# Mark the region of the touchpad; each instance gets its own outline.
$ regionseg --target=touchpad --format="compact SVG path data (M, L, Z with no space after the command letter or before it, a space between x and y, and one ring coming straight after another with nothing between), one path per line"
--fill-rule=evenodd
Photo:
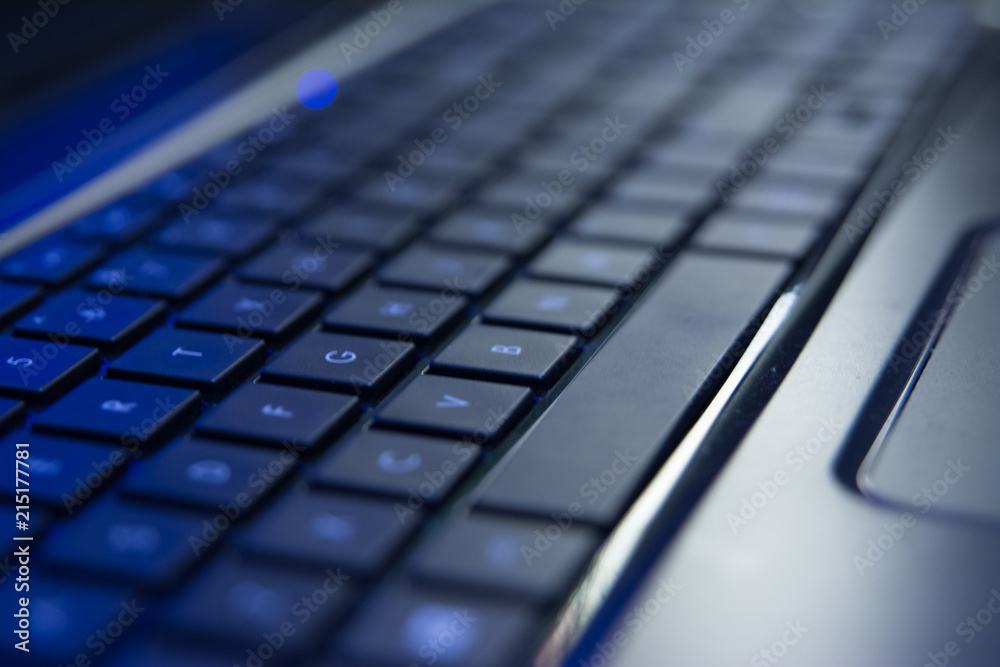
M903 505L916 514L938 513L1000 521L1000 265L1000 229L996 227L973 240L937 311L917 321L889 364L915 366L914 376L877 444L867 456L857 477L862 492L879 502Z

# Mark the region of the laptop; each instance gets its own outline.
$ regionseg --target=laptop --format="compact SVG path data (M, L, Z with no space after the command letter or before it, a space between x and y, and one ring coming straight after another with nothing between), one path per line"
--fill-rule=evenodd
M998 8L990 2L471 0L84 3L38 0L3 6L0 202L0 460L6 520L0 558L4 665L163 667L397 666L532 667L993 665L1000 663L1000 349Z

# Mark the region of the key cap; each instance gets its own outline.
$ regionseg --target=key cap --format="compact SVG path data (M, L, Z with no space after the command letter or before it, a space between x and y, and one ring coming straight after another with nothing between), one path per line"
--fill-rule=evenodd
M50 287L60 287L75 279L102 260L106 253L101 246L69 242L55 238L42 241L17 252L0 263L0 276L9 281L40 284Z
M414 344L395 340L379 340L347 335L309 332L295 342L264 367L262 377L265 381L328 390L350 392L366 398L371 398L382 394L404 373L412 367L417 357Z
M284 341L297 333L309 323L319 312L323 299L321 293L304 290L295 290L228 283L221 284L177 316L176 326L240 335L244 337L253 336L270 340Z
M480 448L454 441L389 432L373 429L364 431L336 447L318 462L313 479L314 484L383 494L407 499L409 509L419 509L425 502L434 506L444 500L455 486L477 462Z
M48 401L63 393L84 378L97 372L100 368L101 360L97 350L63 343L33 341L2 336L0 343L0 395L36 401Z
M370 202L350 202L336 207L299 228L297 232L305 243L313 243L325 238L328 242L359 246L373 249L381 253L393 253L414 237L418 230L416 222L418 217L408 209Z
M94 289L107 289L114 293L122 292L180 301L186 300L204 289L222 274L225 264L218 258L188 256L164 251L157 251L141 248L133 248L113 257L89 275L85 285Z
M293 290L302 287L320 290L333 294L341 292L362 277L374 263L374 257L369 252L340 248L324 241L313 246L284 243L275 246L243 266L237 272L240 279L249 282L279 285Z
M613 186L610 193L610 198L624 202L679 206L683 206L685 211L695 214L712 206L718 196L714 183L718 175L714 169L695 169L687 167L666 167L650 166L628 174Z
M152 457L139 462L123 481L122 488L125 494L215 510L221 505L236 502L241 509L249 509L265 498L292 469L298 455L297 448L291 447L279 453L196 438L174 442Z
M460 171L425 168L418 169L411 177L403 179L397 175L389 183L383 174L377 174L362 182L357 192L357 196L364 200L400 206L426 214L444 207L456 198L467 181L467 176Z
M181 591L179 595L169 603L164 616L164 624L187 641L191 636L204 638L232 647L234 657L239 652L239 661L245 660L248 648L252 652L270 636L280 638L280 654L284 665L288 659L300 658L328 635L329 626L349 608L355 596L349 575L334 568L313 574L299 571L288 572L227 559L214 562ZM216 664L231 664L233 659Z
M477 514L464 518L451 518L420 545L407 562L407 572L421 579L474 588L488 594L507 595L519 601L530 600L542 605L554 601L569 588L593 553L599 541L598 536L589 529L573 526L574 518L565 512L545 522ZM558 538L553 540L546 535L558 531Z
M558 378L564 368L578 355L582 342L578 337L496 326L472 325L466 329L431 361L430 372L469 378L528 385L538 389L550 387Z
M523 607L498 600L484 600L400 587L381 588L365 604L338 636L336 653L363 664L384 664L401 665L434 663L443 667L504 667L521 664L527 640L537 627L537 620Z
M154 444L172 435L200 411L200 397L197 391L97 378L92 378L36 417L34 427L38 430L118 443L133 449Z
M124 449L31 433L17 433L5 439L0 448L13 461L17 441L30 443L30 466L29 489L33 512L36 503L43 504L61 515L72 513L82 505L108 488L127 467L128 457ZM15 475L3 476L0 486L4 491L13 494L15 489Z
M821 230L817 227L798 224L784 224L780 222L768 222L748 220L743 221L720 219L709 217L692 238L692 244L699 247L718 250L757 253L782 256L795 260L802 258L816 240Z
M494 285L510 268L510 263L503 255L457 250L437 249L425 244L412 246L390 261L379 270L378 277L381 283L391 285L432 290L456 290L469 295L478 296Z
M43 296L43 290L35 286L0 283L0 329L4 328L40 302Z
M278 446L287 440L302 448L312 448L327 442L352 422L360 408L357 399L297 388L255 383L240 388L200 420L197 426L198 432L228 439Z
M165 302L121 295L95 294L77 290L70 290L53 296L40 307L15 323L13 330L15 335L46 340L51 336L66 335L75 344L92 346L111 351L123 350L151 331L154 326L166 317L167 310Z
M0 398L0 433L3 433L10 429L23 417L25 405L22 401Z
M173 329L162 329L155 332L112 362L107 369L108 377L189 387L203 391L211 397L219 397L257 368L265 356L266 346L262 340Z
M126 197L73 223L69 230L74 237L85 242L125 244L135 241L157 225L164 201L161 197L151 193L140 192Z
M326 188L325 184L294 177L288 178L280 174L269 173L264 177L258 177L240 183L223 191L215 202L215 207L228 208L254 209L285 218L295 214L321 197Z
M632 285L648 282L652 273L664 265L666 258L663 254L651 249L643 250L628 248L613 247L606 244L565 239L556 241L544 250L528 267L528 272L538 277L611 287L628 288Z
M791 177L776 175L770 176L765 173L756 178L734 192L728 199L733 207L816 216L831 216L841 208L849 192L852 188L851 184L824 178L817 179L800 176Z
M511 219L511 209L499 206L476 206L458 212L450 216L434 227L430 233L430 238L439 243L501 252L521 257L533 252L553 234L552 228L541 223L517 226Z
M322 491L314 491L306 495L287 495L268 508L250 525L239 541L240 548L245 551L278 559L288 567L298 562L322 568L341 566L346 570L364 575L373 575L381 572L389 560L418 525L423 516L421 512L388 503Z
M72 521L61 524L48 536L41 553L42 561L64 572L88 574L119 583L161 590L165 589L195 564L197 557L189 541L190 536L202 535L204 517L198 514L171 510L113 500L89 506Z
M690 253L679 258L568 386L514 451L479 488L479 505L548 517L553 512L576 512L580 521L609 528L614 525L659 455L658 448L679 420L692 395L698 395L709 374L788 275L789 267L785 262L704 255ZM643 378L642 382L621 382L621 378ZM607 421L608 414L619 416Z
M182 220L172 223L155 234L153 240L156 244L172 250L183 251L200 251L213 255L223 254L235 258L244 258L254 253L266 244L275 234L275 226L266 222L252 222L248 220L249 216L220 216L218 217L200 217L187 222Z
M477 381L430 376L419 376L381 408L376 417L378 425L401 429L420 431L447 436L473 438L477 445L497 440L512 428L533 402L530 389Z
M13 584L4 586L0 598L4 611L3 633L11 639L0 644L0 658L5 664L26 667L60 665L76 665L77 655L85 658L99 647L107 649L108 645L95 634L97 630L116 626L127 628L145 611L145 602L137 602L134 596L116 588L100 588L93 585L43 577L31 577L29 595L24 591L16 591ZM18 601L21 597L29 597L30 640L27 645L31 651L27 653L14 647L20 640L14 633L19 627L15 613L21 608ZM103 636L110 640L109 634Z
M557 181L558 173L549 170L535 171L520 169L486 185L478 192L476 200L481 203L508 209L508 216L516 214L537 224L548 224L556 222L564 218L581 204L581 194L573 183L564 186L559 196L554 197L543 187L547 182L555 192L551 182Z
M676 246L691 229L682 207L639 207L611 203L595 206L589 209L570 227L570 231L588 240L627 243L657 248L668 248Z
M520 279L511 283L483 312L483 321L529 327L577 335L586 338L592 337L617 308L617 297L614 291L602 288L577 286Z
M365 286L339 302L323 319L324 328L332 330L361 333L385 337L401 336L400 342L414 340L421 344L441 339L456 321L467 304L467 300L454 291L444 290L438 295L410 290Z

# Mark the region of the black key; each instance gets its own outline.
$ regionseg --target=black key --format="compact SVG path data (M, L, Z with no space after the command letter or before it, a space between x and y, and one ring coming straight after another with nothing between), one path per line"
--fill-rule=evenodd
M455 486L476 463L480 450L478 446L452 441L371 429L360 433L346 442L340 444L318 462L313 480L317 484L378 493L407 499L407 508L418 510L425 502L434 506L444 500Z
M273 173L264 178L258 178L238 184L223 191L214 204L220 208L242 208L255 209L283 217L294 215L319 198L325 188L324 184L302 178L290 177Z
M495 326L473 325L466 329L440 353L431 362L431 372L470 378L529 385L536 388L550 387L558 378L565 366L577 356L582 342L578 337Z
M559 172L545 170L535 171L520 169L484 186L477 194L477 201L508 210L508 216L516 215L536 225L552 223L562 219L581 204L580 188L573 185L561 185L557 179ZM545 187L546 183L558 195L554 197ZM562 191L555 189L556 184Z
M371 253L359 250L342 248L325 241L312 245L305 245L286 243L277 245L252 260L239 269L238 276L244 281L281 285L291 289L302 287L321 290L331 294L339 293L361 278L373 264L374 258Z
M433 290L452 290L475 296L481 294L495 284L510 267L510 261L500 254L434 248L424 244L412 246L381 268L378 273L380 283Z
M0 275L11 281L41 284L52 287L59 287L73 280L102 260L106 253L101 246L47 239L17 252L0 263Z
M392 253L414 237L419 229L416 223L417 216L408 209L369 202L351 202L336 207L299 228L297 232L304 241L316 243L321 238L330 242L367 247L382 253Z
M96 349L64 344L64 338L57 337L49 343L6 337L0 337L0 395L31 400L49 400L64 392L84 378L97 372L102 361Z
M124 349L148 333L155 325L166 317L167 308L164 302L122 295L96 294L79 290L71 290L56 295L45 302L42 306L15 323L13 331L18 336L47 339L51 336L65 334L75 344L93 346L112 351Z
M282 665L287 659L299 657L327 636L330 625L348 609L354 598L350 575L333 567L318 573L289 572L225 559L215 562L202 572L170 603L165 612L164 625L183 636L185 644L191 636L201 637L230 646L241 663L249 651L253 654L261 644L282 655ZM215 665L232 664L234 660L220 660Z
M249 526L238 545L246 551L279 559L288 566L297 562L321 567L341 566L350 571L366 575L378 574L419 523L423 515L401 505L326 492L314 491L306 495L288 495L269 507Z
M73 521L62 524L52 531L43 546L42 560L64 572L72 571L91 574L116 582L160 589L167 587L194 565L197 557L190 541L190 537L201 535L205 518L201 515L118 501L104 500L80 513Z
M173 434L200 410L200 397L196 391L98 378L92 378L36 417L34 427L39 430L119 443L134 449L146 444L159 442Z
M448 217L431 230L430 235L433 240L442 243L503 252L519 257L532 253L553 234L552 228L542 223L526 224L517 225L511 218L512 211L509 207L489 206L478 206L462 210Z
M266 353L266 346L262 340L173 329L160 329L111 363L107 371L109 377L190 387L206 392L211 397L218 397L230 389L261 363Z
M197 427L199 432L229 439L279 446L288 441L302 448L313 448L328 441L347 426L359 411L358 399L297 388L255 383L240 388L200 420Z
M5 283L0 283L0 329L5 328L10 323L29 310L42 299L44 292L40 287Z
M217 217L200 217L189 222L177 221L160 230L154 237L154 242L169 249L201 251L214 255L223 254L235 258L246 257L258 250L275 235L275 227L265 222L251 222L243 220Z
M612 527L647 475L667 435L673 430L689 402L756 313L763 308L788 275L788 263L694 254L682 255L574 379L514 451L498 474L482 486L481 505L549 517L551 513L570 512L582 522ZM643 378L643 382L621 382L621 378Z
M381 589L370 598L339 636L336 649L337 654L359 662L350 664L380 664L403 665L432 663L444 667L506 667L522 663L527 640L538 629L538 622L526 609L511 603L493 600L483 600L431 592L425 592L399 587Z
M595 334L617 308L617 297L614 291L602 288L577 286L542 281L515 280L483 312L484 321L523 326L573 334L588 338Z
M23 417L25 405L23 402L11 399L0 398L0 434L8 430Z
M82 241L91 242L103 242L123 244L135 241L156 225L163 202L163 198L151 193L137 193L120 200L79 220L69 228L71 234Z
M201 291L222 274L225 266L221 259L208 257L195 257L162 251L134 248L117 255L89 275L86 282L89 287L97 289L105 288L114 293L121 292L150 296L178 301L184 300Z
M418 377L380 409L376 417L378 424L395 428L428 432L448 436L472 438L478 445L498 439L512 427L533 402L530 389L477 381L423 375Z
M107 489L127 467L128 456L123 449L60 438L23 433L6 438L0 449L13 461L16 442L27 442L30 446L30 475L28 479L32 503L44 504L54 509L60 514L70 514L93 497ZM13 494L15 487L15 476L11 474L3 478L0 488Z
M400 341L411 340L426 342L441 338L462 313L468 302L455 291L445 290L438 294L399 289L366 286L340 301L322 320L326 329L370 334L385 337L400 336Z
M656 248L668 248L677 245L690 229L682 208L661 207L649 208L609 204L589 208L570 228L572 232L589 240L629 243Z
M719 196L715 184L718 174L716 169L696 169L689 167L669 167L651 166L627 175L612 188L610 196L614 199L632 203L683 206L687 211L696 212L709 208Z
M276 288L226 283L217 287L178 315L176 322L178 326L240 335L244 337L253 336L271 340L286 340L303 328L320 310L323 299L321 293L303 290L297 291Z
M741 154L748 146L746 137L739 134L732 134L716 131L691 129L685 132L670 136L666 141L655 143L644 150L651 162L672 167L692 167L700 169L713 169L721 173L742 161Z
M829 216L837 212L846 201L846 197L852 184L828 178L811 178L804 176L769 175L765 173L728 195L728 201L734 207L793 214L820 216Z
M417 356L413 344L396 340L379 340L346 335L310 332L290 346L264 367L262 377L267 381L335 391L348 391L366 398L380 395L414 364Z
M817 238L821 230L814 226L750 220L717 219L713 216L704 222L692 239L692 244L704 248L729 251L757 253L782 256L794 259L801 259Z
M383 174L374 175L362 184L356 193L364 200L395 205L424 213L441 209L455 199L469 176L461 171L423 167L405 180L394 174L388 178Z
M101 639L95 632L100 629L130 626L146 610L145 602L137 602L133 595L116 590L36 576L31 578L29 591L16 591L13 580L4 586L0 598L4 611L3 634L9 639L0 645L0 659L4 664L25 667L86 664L78 661L81 656L90 663L90 656L101 646L105 651L113 640L106 632ZM30 640L27 644L31 652L25 652L15 648L15 643L22 641L16 634L19 619L14 614L21 608L18 599L29 597Z
M248 509L264 498L293 468L298 452L293 446L279 456L275 452L199 439L184 439L171 444L153 457L140 462L123 481L123 491L129 495L169 501L212 509L235 502L241 510Z
M644 250L610 246L605 244L567 239L557 241L545 249L528 267L528 272L541 278L571 281L602 286L625 288L634 285L648 282L652 273L663 266L666 260L663 254L652 249Z
M449 520L420 545L408 561L407 570L419 578L471 587L493 594L508 595L519 600L532 600L540 604L552 602L568 589L598 545L598 536L589 529L574 526L572 516L564 512L555 515L547 521L536 521L478 514Z

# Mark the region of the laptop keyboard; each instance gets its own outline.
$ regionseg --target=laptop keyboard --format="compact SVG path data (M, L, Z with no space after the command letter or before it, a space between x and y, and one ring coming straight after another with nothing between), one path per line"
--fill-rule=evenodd
M665 443L708 398L797 268L821 251L924 85L953 44L961 23L953 7L920 6L924 19L883 40L876 8L858 3L818 17L776 3L590 2L568 13L524 1L488 8L342 85L339 98L326 110L289 109L147 187L0 262L0 426L7 460L14 460L15 442L31 442L33 653L16 664L213 665L512 665L528 659L594 554L665 455ZM15 558L8 552L1 572L12 579Z

